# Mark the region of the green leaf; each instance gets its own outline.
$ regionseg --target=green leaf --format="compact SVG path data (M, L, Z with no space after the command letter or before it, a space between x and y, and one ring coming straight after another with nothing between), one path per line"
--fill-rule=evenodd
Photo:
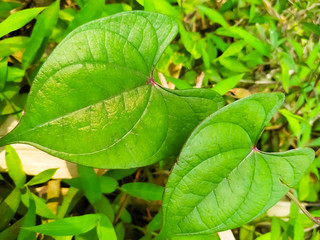
M219 61L221 65L230 70L234 72L242 73L244 72L248 72L250 71L243 63L236 59L231 57L227 57L229 58L219 58Z
M99 239L100 240L108 239L109 240L117 240L117 238L114 227L113 227L112 223L109 219L109 218L102 214L101 213L101 217L99 222L98 223L97 228L97 232Z
M174 20L164 15L139 11L133 11L115 15L88 23L75 30L62 41L43 65L35 78L29 95L25 114L16 128L8 135L0 139L0 145L6 145L15 142L21 142L29 144L60 158L88 166L92 166L100 168L130 168L147 165L177 154L188 136L197 124L210 114L223 106L223 99L219 94L208 89L198 89L176 90L164 89L152 81L152 72L158 60L167 46L177 33L178 27Z
M99 178L95 172L93 168L79 165L78 168L79 176L79 180L82 188L85 194L85 195L91 204L93 204L99 200L102 196L101 188Z
M306 22L302 22L302 26L306 29L320 36L320 29L319 25L311 23Z
M0 41L0 58L2 58L8 56L25 48L28 40L29 39L28 37L18 36L17 37L13 37L4 39L5 40Z
M0 60L0 91L3 91L4 88L7 80L8 72L8 63L7 58L4 58Z
M45 200L32 193L31 194L36 206L36 214L43 217L48 218L55 219L56 217L48 207L45 202ZM21 200L24 205L28 208L29 208L29 194L25 193L21 195Z
M222 81L217 83L212 89L222 95L226 94L229 90L235 87L242 78L245 75L243 74L239 74L241 75L236 75L228 78Z
M7 227L10 222L14 216L17 210L20 203L20 197L21 193L19 188L15 188L0 204L0 217L1 215L0 222L0 231L1 231L6 227Z
M118 186L118 182L114 179L110 177L104 176L99 176L99 180L102 194L103 193L107 193L106 194L114 192Z
M31 227L23 228L29 231L41 233L46 235L55 236L62 236L79 235L83 233L87 232L94 228L98 223L101 217L100 214L86 214L86 215L61 219L51 222Z
M22 27L36 17L44 8L40 7L38 8L31 8L19 11L12 14L10 16L0 23L0 38L9 33L18 29Z
M113 208L108 198L107 198L103 195L94 205L94 206L96 213L100 213L106 216L113 222L115 217L114 209Z
M56 0L40 14L34 27L30 38L25 51L22 58L22 66L24 70L32 63L38 53L41 57L44 50L42 47L42 53L39 53L39 49L41 49L41 45L45 45L52 32L52 30L55 26L57 22L60 5L60 0Z
M56 173L57 169L58 168L51 168L53 169L48 169L44 171L41 172L35 176L29 181L28 181L26 185L30 186L40 184L46 182L51 179L54 174Z
M14 182L15 186L16 186L19 188L24 188L24 185L26 181L26 176L22 168L22 164L20 159L14 148L9 145L5 147L5 157L6 163L8 170L9 175L12 179Z
M169 178L166 188L163 201L164 226L160 235L165 238L177 235L191 235L208 234L238 227L252 220L267 210L280 200L288 191L292 187L296 185L307 170L314 158L314 150L304 148L278 153L261 152L255 147L265 126L284 101L284 95L280 93L263 93L249 96L230 104L209 117L196 128L187 141Z
M0 1L0 18L4 18L8 16L9 15L11 10L16 8L20 6L21 6L22 3L21 3L17 1L2 1L4 0Z
M36 233L28 231L22 228L27 227L34 226L36 221L36 207L35 202L29 190L30 189L27 189L27 193L29 196L29 205L28 210L25 216L21 231L20 232L18 237L17 240L25 240L36 239Z
M223 53L219 58L221 58L233 56L240 52L243 48L245 46L246 42L242 40L238 41L236 41L236 42L230 45L229 46Z
M128 183L121 186L121 190L132 196L140 198L146 200L151 200L155 201L163 199L162 198L164 188L161 186L150 183L138 182L134 182L132 183Z
M229 25L224 18L219 12L215 10L204 6L198 5L197 4L197 8L207 16L212 22L217 23L224 27L228 27Z
M15 223L8 227L0 233L0 239L11 240L17 240L17 238L19 234L21 228L23 224L25 217L23 217L16 221Z
M246 42L262 54L267 57L270 57L270 53L268 48L266 44L259 39L254 36L245 30L239 27L230 27L226 29L222 29L219 31L217 31L217 33L222 35L226 35L228 36L230 34L235 37L243 39Z

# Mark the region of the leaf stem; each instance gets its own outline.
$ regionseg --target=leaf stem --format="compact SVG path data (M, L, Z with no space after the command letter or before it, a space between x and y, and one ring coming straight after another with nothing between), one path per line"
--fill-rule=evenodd
M291 199L299 208L311 221L318 225L320 225L320 220L312 216L310 212L297 200L293 194L289 191L286 195L287 195L287 197Z

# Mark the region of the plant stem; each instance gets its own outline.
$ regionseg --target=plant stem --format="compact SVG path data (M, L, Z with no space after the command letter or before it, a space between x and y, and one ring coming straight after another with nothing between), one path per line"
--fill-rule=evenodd
M129 195L125 193L122 198L121 205L121 206L115 217L114 222L115 225L117 223L125 208L128 200L129 199ZM135 178L133 181L134 182L136 182L138 179L140 175L141 169L142 168L139 168L136 173Z
M287 193L287 197L289 197L300 209L311 221L318 225L320 225L320 220L312 216L310 212L299 202L291 192L289 192Z

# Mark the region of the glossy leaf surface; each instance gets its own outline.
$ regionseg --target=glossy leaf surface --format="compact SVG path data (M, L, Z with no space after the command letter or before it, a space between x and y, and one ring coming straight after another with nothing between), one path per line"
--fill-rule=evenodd
M79 235L83 233L87 232L94 228L98 223L101 217L99 214L86 214L86 215L74 217L70 217L39 225L31 227L26 227L25 229L29 231L41 233L46 235L55 236L62 236Z
M167 157L177 155L184 142L196 125L211 113L223 106L223 101L220 95L213 91L204 89L174 90L164 89L153 82L152 73L155 65L165 49L177 33L178 29L176 22L172 19L164 15L153 13L135 11L115 15L88 23L76 29L68 35L54 51L43 65L33 83L26 108L26 112L18 126L8 135L0 140L0 145L6 145L12 143L27 143L58 157L84 165L102 168L131 168L151 164Z
M282 104L284 97L281 93L270 93L268 94L256 94L233 103L213 114L197 127L188 140L181 153L177 164L170 175L166 188L163 201L164 215L164 226L162 232L164 238L180 235L187 235L208 234L238 227L250 221L266 211L276 203L288 192L289 188L297 184L315 157L313 150L305 148L278 153L271 153L261 152L255 147L264 128L274 114Z

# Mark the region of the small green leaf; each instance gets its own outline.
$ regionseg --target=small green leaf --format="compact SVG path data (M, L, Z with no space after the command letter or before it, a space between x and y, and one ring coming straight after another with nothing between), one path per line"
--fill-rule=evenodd
M9 175L12 179L17 187L22 188L24 188L24 185L26 181L26 176L22 168L22 164L20 159L14 148L9 145L5 147L6 154L5 152L5 155L6 163L8 170Z
M11 221L15 214L17 210L20 203L20 197L21 193L19 188L15 188L0 204L0 217L1 215L0 222L0 231L1 231L8 226L9 222Z
M118 182L114 179L110 177L104 176L99 176L99 179L101 191L103 193L111 193L115 191L118 186Z
M222 81L217 83L212 89L222 95L226 94L229 90L235 87L242 78L245 75L243 74L239 74L241 75L236 75L228 78Z
M46 235L55 236L62 236L79 235L83 233L85 233L96 227L101 217L100 214L86 214L86 215L61 219L51 222L31 227L23 228L29 231L41 233Z
M164 188L161 186L150 183L139 182L135 182L133 183L128 183L121 186L121 190L132 196L140 198L146 200L151 200L155 201L163 199L162 198Z
M45 44L52 32L52 30L55 26L57 22L60 5L60 0L56 0L40 14L34 27L31 35L22 58L22 66L25 70L32 63L38 53L40 58L44 50L42 47L42 51L39 55L39 49L41 49L41 46Z
M219 12L215 10L204 6L198 5L197 4L197 8L207 16L212 22L217 23L224 27L228 27L229 25L224 18Z
M18 29L22 27L36 17L44 8L31 8L23 10L14 13L10 15L10 16L0 23L0 38L9 33Z
M243 48L245 46L246 42L242 40L240 40L233 43L230 45L229 46L223 53L219 58L223 58L233 56L240 52Z
M109 218L102 214L101 213L101 217L98 223L97 228L97 233L100 240L108 239L109 240L117 240L117 237L113 226L111 220L110 222Z
M169 178L166 188L163 201L164 225L160 237L166 238L178 235L195 235L208 234L238 227L252 220L263 213L275 204L287 193L289 189L297 184L308 169L314 158L314 153L312 149L304 148L278 153L272 153L262 152L257 149L256 145L265 126L284 101L284 95L280 93L263 93L249 96L230 104L209 117L196 128L187 141Z
M42 172L41 172L35 176L29 181L25 184L29 186L30 186L44 183L51 179L54 174L56 173L57 169L58 168L51 168L53 169L48 169Z
M56 217L48 207L45 202L45 200L32 193L31 194L36 206L36 214L43 217L53 219L57 218ZM28 208L29 208L29 194L25 193L21 195L21 200L24 205Z
M152 80L153 70L161 55L178 32L178 24L171 18L161 14L139 11L132 11L118 14L90 22L79 27L67 36L54 51L40 69L33 82L26 106L25 114L15 129L0 140L0 146L21 142L32 145L50 154L82 165L101 168L131 168L148 165L163 159L178 155L180 149L195 126L206 117L223 106L223 99L219 94L208 89L169 90L161 87Z

